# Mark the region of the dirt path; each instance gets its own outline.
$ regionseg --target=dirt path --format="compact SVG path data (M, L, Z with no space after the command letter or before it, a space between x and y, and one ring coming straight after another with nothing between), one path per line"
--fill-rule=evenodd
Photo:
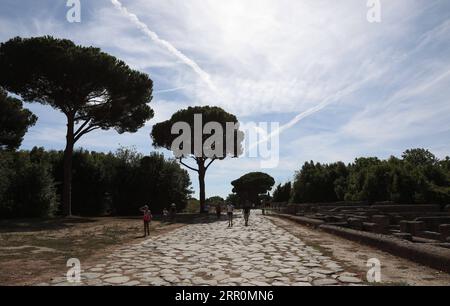
M349 269L356 271L359 276L364 279L368 269L366 266L368 259L373 258L379 259L381 263L381 271L382 283L386 284L390 283L400 285L424 285L428 286L443 285L450 285L450 274L432 269L418 264L402 258L397 257L385 252L366 246L317 230L298 224L294 222L276 217L267 217L276 225L286 230L295 236L300 238L306 243L313 246L337 260Z

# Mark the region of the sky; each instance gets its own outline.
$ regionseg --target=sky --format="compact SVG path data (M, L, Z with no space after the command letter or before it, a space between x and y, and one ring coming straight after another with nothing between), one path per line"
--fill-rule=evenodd
M97 47L123 60L132 68L147 73L154 82L154 98L150 105L155 111L155 117L136 133L119 135L114 130L93 132L83 137L77 145L89 150L109 152L123 146L134 147L144 155L154 151L150 135L153 124L166 120L179 109L199 105L217 105L236 115L241 123L277 122L283 128L267 132L279 136L279 163L274 167L266 169L261 166L261 158L246 157L216 162L207 172L206 196L225 196L231 192L230 182L248 172L263 171L273 176L278 184L290 181L305 161L328 162L342 161L351 163L356 157L367 156L386 158L392 155L399 156L408 148L425 147L442 159L450 153L450 0L381 0L381 22L370 23L367 18L368 8L365 0L226 0L81 0L81 23L68 23L66 0L1 0L0 5L0 43L16 36L29 37L47 35L70 39L80 45ZM48 149L63 149L65 144L65 119L61 113L47 106L31 103L26 106L39 117L37 124L29 130L22 145L23 150L42 145ZM194 190L199 193L196 172L190 172ZM160 149L169 158L172 153Z

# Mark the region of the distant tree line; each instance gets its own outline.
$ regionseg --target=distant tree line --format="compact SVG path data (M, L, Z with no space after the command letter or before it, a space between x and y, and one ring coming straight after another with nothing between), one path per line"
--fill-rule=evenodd
M231 204L235 206L239 206L241 201L239 197L236 193L230 193L227 197L225 201L227 204Z
M212 206L223 205L225 201L222 197L218 196L214 196L207 199L206 198L206 203L208 207Z
M137 153L133 149L122 148L114 153L99 153L87 151L80 149L73 152L72 210L75 215L95 216L108 214L117 215L135 215L139 213L139 207L148 204L154 213L160 213L164 207L168 207L172 203L176 203L179 210L184 209L191 193L189 176L186 170L182 169L175 160L166 160L162 154L153 153L147 156ZM0 218L35 217L44 217L62 213L61 201L63 182L64 151L46 151L41 148L35 148L30 151L22 151L0 150Z
M284 184L279 184L274 191L272 196L273 202L281 203L282 202L287 202L289 201L291 196L292 186L291 182L288 182Z
M346 201L366 201L370 203L385 201L392 201L398 203L425 203L450 204L450 157L440 160L432 153L424 149L413 149L405 151L401 158L391 157L386 160L381 160L375 157L363 158L357 158L354 162L347 165L341 162L326 164L306 162L300 170L296 172L289 196L286 194L291 187L290 183L277 187L273 195L275 202L284 202L288 200L294 203L312 203Z

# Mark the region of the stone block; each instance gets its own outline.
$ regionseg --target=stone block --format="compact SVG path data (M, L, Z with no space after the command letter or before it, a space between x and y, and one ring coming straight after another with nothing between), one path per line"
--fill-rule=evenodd
M428 216L426 217L419 217L414 220L416 221L420 221L425 223L425 226L426 230L429 230L437 232L439 231L439 226L442 224L450 224L450 216Z
M373 216L379 214L380 212L379 210L375 209L367 209L365 212L365 214L369 216Z
M347 221L348 224L352 229L361 230L363 229L363 223L361 219L357 218L348 218Z
M440 238L441 238L440 240L444 242L447 241L448 238L450 238L450 224L442 224L439 226Z
M379 233L387 233L389 230L390 223L390 219L389 216L383 215L376 215L372 216L372 222L376 224L376 232Z
M400 231L404 233L409 233L413 236L416 236L421 232L425 230L425 223L421 221L401 221L400 224Z
M388 228L376 223L370 222L364 222L363 225L364 230L374 233L381 234L387 234L389 233L389 229Z
M409 233L410 235L411 231L411 228L410 221L402 220L404 221L400 221L400 232L405 233Z
M376 223L385 227L388 227L390 224L390 220L389 216L383 215L376 215L372 216L372 222Z
M376 223L368 222L363 222L363 228L366 232L367 231L376 233L377 231L377 225Z
M394 233L393 236L398 238L401 239L409 241L412 241L412 235L408 233Z
M418 236L420 232L424 231L425 229L425 223L421 221L411 221L411 234L414 236Z
M428 239L440 241L441 239L441 234L437 232L429 231L422 231L417 234L417 236Z

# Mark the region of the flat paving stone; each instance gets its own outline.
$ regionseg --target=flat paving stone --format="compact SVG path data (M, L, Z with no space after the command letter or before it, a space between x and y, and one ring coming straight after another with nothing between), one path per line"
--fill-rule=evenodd
M105 282L113 284L122 284L126 283L130 280L129 277L123 276L119 276L121 277L115 277L104 279Z
M334 279L318 279L313 281L313 285L318 286L324 286L336 285L340 284Z
M340 281L344 283L355 283L355 284L363 282L362 281L362 280L356 277L350 276L339 276L341 277L336 278Z
M140 282L135 280L136 281L131 281L123 284L123 286L137 286L141 284Z
M247 279L251 279L261 276L261 274L260 273L250 272L245 272L241 274L242 277Z
M102 276L102 274L100 273L82 273L81 277L83 278L90 279L96 279Z
M267 272L269 273L265 273L264 276L268 278L274 278L282 275L281 273L275 272Z
M293 286L298 286L296 287L303 286L313 286L308 282L296 282L291 285Z

